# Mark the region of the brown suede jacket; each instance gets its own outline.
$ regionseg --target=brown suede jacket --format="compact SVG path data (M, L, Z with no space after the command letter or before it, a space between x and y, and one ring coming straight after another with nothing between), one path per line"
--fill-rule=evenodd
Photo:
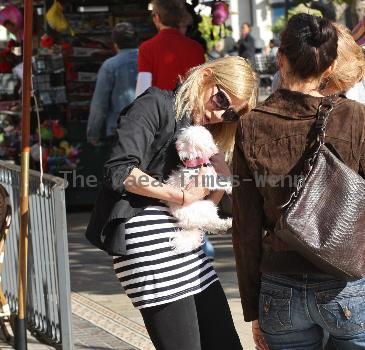
M297 274L304 273L322 273L298 253L293 251L274 235L273 230L281 212L280 206L287 202L296 185L303 168L304 160L316 137L312 129L321 98L285 90L279 90L259 105L242 119L238 128L233 159L233 174L239 177L239 186L233 188L233 241L236 258L238 279L245 320L250 321L258 319L258 311L261 273ZM328 122L326 136L326 145L350 167L364 176L365 166L365 106L343 97L336 97L335 105Z

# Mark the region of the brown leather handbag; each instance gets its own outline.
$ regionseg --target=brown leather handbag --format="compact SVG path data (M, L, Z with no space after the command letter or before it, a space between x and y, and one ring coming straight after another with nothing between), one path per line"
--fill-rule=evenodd
M285 206L285 211L276 224L275 231L278 236L291 247L323 271L336 277L347 280L358 279L365 276L365 180L345 164L325 146L325 134L328 118L333 108L333 97L324 98L318 109L315 127L317 134L317 142L311 157L305 163L304 175L295 192Z

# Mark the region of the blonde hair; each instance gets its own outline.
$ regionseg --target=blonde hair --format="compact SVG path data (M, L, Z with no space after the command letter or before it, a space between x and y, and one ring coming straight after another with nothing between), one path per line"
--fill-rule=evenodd
M177 93L175 101L175 106L177 119L181 119L185 116L202 115L204 111L204 89L213 85L218 85L225 91L242 101L242 107L246 102L248 106L244 108L239 112L241 117L255 106L257 99L258 83L258 79L251 66L246 59L236 56L229 56L205 63L190 70L185 80ZM212 134L220 149L230 152L234 144L234 139L237 123L232 123L221 123L208 125L207 127ZM208 70L212 73L208 77L204 77L204 73Z
M361 47L356 43L349 29L342 25L334 23L338 36L338 56L333 71L329 77L330 81L327 90L334 90L344 92L348 90L365 76L365 61L364 54Z

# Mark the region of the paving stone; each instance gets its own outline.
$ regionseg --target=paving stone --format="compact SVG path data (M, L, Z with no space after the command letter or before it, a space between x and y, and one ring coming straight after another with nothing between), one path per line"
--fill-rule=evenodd
M136 350L138 349L125 342L117 338L105 331L97 327L91 323L75 315L74 314L72 319L73 323L74 350L82 350L86 349L99 350L105 350L109 349L118 350ZM40 344L28 331L28 350L54 350L54 347L42 344ZM13 338L10 345L6 343L2 334L0 336L0 350L13 349Z

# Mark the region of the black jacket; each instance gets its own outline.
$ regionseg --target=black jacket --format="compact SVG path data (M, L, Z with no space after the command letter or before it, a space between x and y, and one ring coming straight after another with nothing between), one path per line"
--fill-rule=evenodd
M175 119L174 104L174 93L170 91L163 91L156 88L150 88L122 111L112 148L111 156L104 166L104 178L86 232L87 239L94 245L112 255L125 255L124 225L125 221L142 211L147 206L159 203L159 200L136 195L125 191L123 183L135 166L158 180L166 179L173 169L177 167L179 161L175 146L175 140L179 129L188 124L187 120L177 123Z
M248 34L246 38L241 38L237 43L237 48L238 54L239 56L247 59L254 63L255 53L255 39L250 35L252 34Z

